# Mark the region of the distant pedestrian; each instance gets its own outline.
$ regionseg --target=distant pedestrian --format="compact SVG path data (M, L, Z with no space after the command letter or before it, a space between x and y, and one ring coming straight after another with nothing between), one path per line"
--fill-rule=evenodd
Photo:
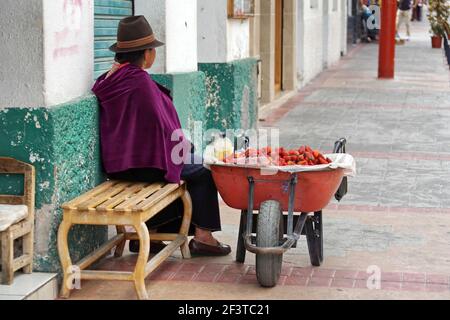
M402 25L405 24L406 26L406 30L407 36L406 40L410 40L409 39L411 35L410 28L411 12L412 7L417 7L417 1L419 0L414 0L414 4L413 5L413 0L399 0L398 3L397 24L396 28L397 30L397 38L400 38L399 34L399 30Z
M416 20L420 22L421 20L422 22L422 9L424 4L424 0L417 0L417 6L413 7L412 16L411 21L415 21Z

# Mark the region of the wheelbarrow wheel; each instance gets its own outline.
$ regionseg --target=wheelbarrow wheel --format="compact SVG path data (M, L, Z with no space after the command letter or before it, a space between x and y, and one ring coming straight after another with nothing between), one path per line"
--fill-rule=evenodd
M257 226L256 243L258 247L275 247L280 245L280 240L283 236L283 220L279 202L275 201L267 201L262 203L260 209L258 217ZM256 254L256 273L259 284L264 287L273 287L277 284L281 274L282 262L283 254Z
M305 223L306 234L308 249L310 257L311 264L314 266L319 267L323 261L323 244L322 221L322 215L320 211L313 216L308 217Z

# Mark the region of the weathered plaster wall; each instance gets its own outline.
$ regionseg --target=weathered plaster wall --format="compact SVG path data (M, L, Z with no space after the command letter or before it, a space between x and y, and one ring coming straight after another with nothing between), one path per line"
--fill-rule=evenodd
M181 72L188 72L197 71L197 0L165 0L166 6L166 53L167 57L166 64L166 73Z
M330 0L329 23L329 35L327 43L328 43L328 53L327 66L329 67L335 64L340 60L341 54L342 27L344 20L341 13L341 9L339 4L340 0Z
M232 129L243 129L254 128L256 124L258 108L257 101L257 60L253 58L249 58L226 63L200 63L198 68L206 74L206 84L207 96L206 113L207 129L213 128L221 130Z
M135 15L144 15L149 22L157 38L158 39L166 44L166 6L164 1L158 0L134 0L135 11ZM154 73L166 73L166 47L164 46L157 48L157 56L154 64L151 71Z
M240 59L248 58L250 50L250 24L248 19L241 20L233 19L228 19L227 12L227 0L198 0L198 61L201 63L218 63L229 62Z
M144 15L150 23L158 39L164 42L165 46L157 49L157 58L151 72L158 73L188 72L197 71L197 0L167 0L163 1L159 0L135 0L135 15Z
M229 19L227 24L228 26L228 61L231 61L241 59L248 58L250 49L249 47L250 43L250 25L248 19L243 20Z
M4 0L1 2L0 17L1 26L0 39L0 55L2 58L2 66L0 69L0 109L11 106L32 105L38 104L43 105L44 101L43 87L44 81L44 75L42 71L44 60L43 51L42 0Z
M228 26L227 21L227 2L222 0L217 1L205 0L198 0L198 61L202 63L208 63L227 62L228 56L227 45L228 47L227 38L227 31Z
M302 87L316 77L320 72L338 62L341 57L341 52L346 54L346 40L347 36L346 23L347 18L345 12L346 4L346 0L324 0L315 2L314 0L298 0L298 17L297 42L297 59L298 65L297 69L298 81L298 86Z
M297 43L298 79L298 85L301 87L310 81L323 70L323 10L321 1L318 2L316 7L311 8L311 0L299 0L297 10L298 8L298 17L299 19L297 37L298 45Z
M52 106L69 101L76 98L89 93L91 87L93 76L93 39L94 35L93 26L94 13L93 4L93 0L62 0L58 1L50 0L43 0L43 5L44 53L44 65L40 65L40 71L44 74L45 80L45 87L44 91L45 101L45 106Z
M98 106L95 97L91 96L50 108L12 108L0 110L0 155L12 157L33 164L36 169L36 209L35 232L35 255L34 266L36 271L52 272L59 271L60 266L56 245L57 229L62 217L60 205L99 184L104 180L100 163L98 124ZM76 261L106 240L107 233L105 228L92 227L75 227L70 235L70 244L73 254L72 258ZM0 180L0 193L20 193L22 187L17 176Z

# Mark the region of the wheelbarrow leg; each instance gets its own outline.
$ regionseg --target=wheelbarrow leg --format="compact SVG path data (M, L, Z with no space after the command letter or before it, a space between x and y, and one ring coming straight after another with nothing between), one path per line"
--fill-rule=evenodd
M320 211L314 214L314 216L309 216L306 221L305 226L308 247L311 263L314 266L320 266L323 261L323 239L322 216L322 212Z
M244 239L244 235L246 231L247 221L247 212L248 211L245 210L241 211L241 214L239 230L237 246L236 253L236 262L241 263L245 263L246 251Z

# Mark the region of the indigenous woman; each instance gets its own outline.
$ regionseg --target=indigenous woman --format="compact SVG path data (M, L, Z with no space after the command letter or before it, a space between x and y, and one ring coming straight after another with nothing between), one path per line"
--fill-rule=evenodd
M228 255L231 251L230 246L221 243L214 238L212 233L221 230L217 190L210 171L203 166L201 160L192 163L191 144L182 134L180 121L168 90L154 81L145 70L151 68L156 58L156 48L164 45L155 36L150 25L144 16L132 16L120 21L116 43L109 48L115 53L116 62L110 71L100 76L92 89L100 102L100 129L103 166L110 179L153 183L158 182L178 183L182 180L186 182L193 204L192 224L190 234L194 236L189 245L192 255ZM179 200L147 223L149 228L161 232L177 232L181 224L182 206ZM152 242L151 249L154 254L163 248L165 244ZM131 240L130 250L137 253L139 243Z

